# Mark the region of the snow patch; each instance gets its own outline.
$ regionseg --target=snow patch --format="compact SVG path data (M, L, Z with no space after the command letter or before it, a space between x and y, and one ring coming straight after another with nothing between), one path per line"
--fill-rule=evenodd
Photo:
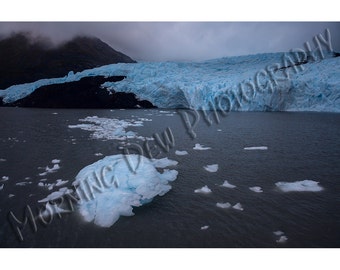
M286 192L294 192L292 191L301 192L318 192L323 190L323 187L319 186L319 182L318 182L311 180L302 180L304 181L288 182L278 182L275 184L281 191Z

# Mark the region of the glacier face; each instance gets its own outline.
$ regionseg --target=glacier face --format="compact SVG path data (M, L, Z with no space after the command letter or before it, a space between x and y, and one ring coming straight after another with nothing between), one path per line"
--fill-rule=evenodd
M316 61L307 61L307 55L289 53L272 53L264 54L222 58L201 62L191 62L187 63L177 62L145 62L129 64L117 64L109 65L76 73L71 72L63 78L48 79L40 80L36 82L12 86L0 92L4 103L10 103L26 96L43 85L56 84L79 80L84 77L91 76L127 76L124 80L117 82L107 82L103 84L104 88L118 92L134 93L138 98L147 100L159 108L170 108L217 109L237 111L317 111L340 112L340 57L332 57L330 53L323 59Z

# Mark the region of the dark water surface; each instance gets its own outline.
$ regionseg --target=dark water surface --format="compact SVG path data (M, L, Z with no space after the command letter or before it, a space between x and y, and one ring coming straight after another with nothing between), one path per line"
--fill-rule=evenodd
M187 132L186 126L177 112L165 113L159 110L63 110L8 108L0 108L0 187L5 184L0 192L0 247L340 247L340 114L324 113L231 113L225 117L221 117L218 125L213 117L210 127L202 117L195 128L196 138L192 139ZM80 124L79 119L91 116L125 119L149 118L153 120L144 122L143 127L127 127L142 136L151 137L156 133L160 134L169 126L175 138L175 146L167 153L163 151L157 158L168 157L179 162L174 168L179 173L176 181L172 183L172 190L163 196L155 198L150 204L134 209L135 217L122 217L111 228L103 228L91 223L87 223L77 211L51 218L47 224L37 221L34 228L29 220L21 231L24 241L19 241L18 234L11 225L9 215L11 211L19 220L24 221L25 210L29 206L35 216L43 204L37 202L54 191L37 185L45 177L44 183L55 183L56 179L69 180L65 186L70 188L75 177L82 168L106 156L123 153L117 148L120 142L116 140L100 140L91 138L92 132L69 128L68 125ZM325 189L320 192L282 192L274 184L280 181L292 182L306 179L316 181ZM52 166L52 159L60 159L60 170L45 176L38 176L43 171L40 167ZM216 202L242 203L244 211L216 208ZM268 146L268 151L244 151L246 146ZM198 194L193 191L207 184L213 193L207 194ZM209 164L219 164L219 169L214 174L202 168ZM279 238L274 231L282 231L288 239L285 243L276 243ZM213 149L204 151L192 150L196 142ZM233 189L219 187L225 180L237 186ZM264 193L256 193L248 189L254 186L261 186ZM190 154L183 156L175 156L175 150L186 150ZM142 140L130 139L129 141L143 145ZM3 181L2 176L9 176L9 181ZM26 182L26 185L15 185L19 182ZM205 230L201 230L201 226L210 226ZM95 156L100 152L104 156Z

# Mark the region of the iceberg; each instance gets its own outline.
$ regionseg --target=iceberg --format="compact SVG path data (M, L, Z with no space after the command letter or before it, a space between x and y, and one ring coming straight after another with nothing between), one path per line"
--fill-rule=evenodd
M262 193L263 192L262 188L258 186L253 186L255 187L250 187L249 189L254 192L258 193Z
M234 206L231 207L237 210L242 211L244 210L241 204L240 203L236 203Z
M176 149L175 154L181 156L189 154L188 153L187 151L183 150L184 151L177 150Z
M231 204L227 202L228 203L216 203L216 206L223 209L227 209L231 207Z
M78 81L84 77L103 76L107 78L113 76L125 76L123 80L116 82L106 82L102 85L103 91L111 91L135 94L139 100L147 100L159 108L187 108L201 110L218 109L236 111L317 111L340 112L340 94L339 90L340 80L338 68L340 64L340 57L336 57L331 53L325 54L325 58L318 61L310 61L307 57L307 53L300 55L296 53L265 53L261 54L222 58L199 62L149 62L112 64L75 73L71 72L64 77L39 80L35 82L15 85L0 91L0 98L5 103L12 103L31 94L41 86Z
M204 169L209 172L217 172L218 168L218 164L211 164L213 165L208 165L204 166Z
M212 148L210 147L205 147L198 143L197 142L193 148L195 150L208 150Z
M78 174L73 184L75 191L79 198L78 205L79 212L87 222L93 222L97 225L103 227L110 227L118 220L120 216L134 216L133 207L138 207L144 204L151 202L155 196L164 196L171 188L169 182L174 181L177 177L178 172L174 170L165 169L161 172L157 171L161 168L177 164L177 162L165 158L160 160L155 159L151 160L143 156L134 154L128 155L120 155L108 156L82 169Z
M200 193L207 194L212 192L210 188L206 185L202 187L202 188L194 190L195 193Z
M304 181L288 182L278 182L275 184L281 191L286 192L294 192L292 191L299 192L318 192L323 190L323 187L319 186L319 182L318 182L311 180L302 180Z
M226 179L222 185L221 186L223 187L230 188L234 188L237 186L230 184Z
M268 150L268 147L266 146L256 146L252 147L244 147L244 150Z

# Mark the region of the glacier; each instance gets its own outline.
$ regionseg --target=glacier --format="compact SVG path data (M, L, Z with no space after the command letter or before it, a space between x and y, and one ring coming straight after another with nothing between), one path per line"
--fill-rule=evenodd
M12 86L0 92L0 96L4 104L16 101L32 93L41 86L76 81L89 76L126 76L123 80L116 82L105 82L102 86L104 91L109 91L133 93L141 100L147 100L159 108L187 108L200 110L255 111L305 111L340 112L340 57L336 57L331 53L325 54L325 58L312 61L308 59L307 54L287 53L267 53L262 54L222 58L199 62L156 62L122 63L104 66L75 73L71 72L66 76L61 78L43 79L35 82Z
M134 215L133 208L151 202L155 196L162 196L168 192L172 187L168 184L177 178L178 171L166 169L169 166L175 166L177 162L166 158L158 159L149 159L143 156L134 154L130 155L119 155L108 156L82 169L77 175L73 185L79 198L78 205L79 212L87 222L93 222L97 225L103 227L110 227L118 220L120 216L130 216ZM163 168L162 172L158 171Z

